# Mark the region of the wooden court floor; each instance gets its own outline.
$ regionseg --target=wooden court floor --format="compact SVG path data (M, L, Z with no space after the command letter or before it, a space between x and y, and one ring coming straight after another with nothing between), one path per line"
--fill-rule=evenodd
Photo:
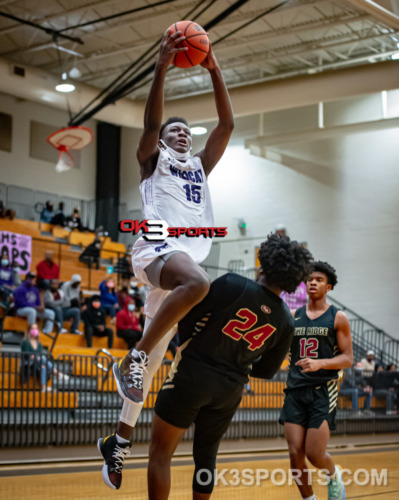
M115 499L146 500L146 473L145 462L136 460L128 460L124 470L122 488L118 491L112 491L106 487L101 478L102 461L51 465L7 466L0 468L0 498L5 500L13 498L35 500L80 500ZM227 469L223 476L226 484L219 484L215 489L211 499L218 500L263 500L269 498L275 500L301 500L295 485L284 484L284 476L288 470L288 459L285 453L243 454L219 456L217 468L220 474L223 469ZM389 445L332 452L336 463L349 471L344 473L344 479L352 479L353 483L347 486L347 499L399 500L399 446ZM172 481L171 500L191 499L191 486L193 467L188 457L175 459L172 469ZM314 488L319 500L327 500L326 486L317 484L318 476L314 474L315 483ZM273 478L264 479L267 470ZM372 469L378 471L373 474Z

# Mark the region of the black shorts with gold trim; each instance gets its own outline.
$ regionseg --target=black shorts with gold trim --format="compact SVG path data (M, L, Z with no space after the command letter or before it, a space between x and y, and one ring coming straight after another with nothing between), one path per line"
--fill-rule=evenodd
M336 425L335 421L338 395L337 380L332 380L328 382L320 385L315 385L289 389L285 389L285 398L283 407L280 414L279 423L283 425L285 422L297 424L305 428L319 428L326 419L331 431L336 429Z

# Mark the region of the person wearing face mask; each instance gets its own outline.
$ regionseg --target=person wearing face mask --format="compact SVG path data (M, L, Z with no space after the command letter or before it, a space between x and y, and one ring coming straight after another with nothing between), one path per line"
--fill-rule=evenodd
M14 293L14 297L17 316L26 317L28 321L28 324L35 324L37 318L46 319L43 330L43 333L49 333L53 330L53 326L55 318L55 312L42 306L39 289L33 283L35 276L33 272L28 272L24 281L20 286L18 286Z
M106 327L106 315L104 311L101 307L101 297L98 295L94 295L89 299L87 308L82 312L82 319L84 322L84 332L87 342L87 347L92 347L92 340L93 336L102 337L108 337L108 348L112 348L113 342L113 329Z
M93 243L87 246L79 256L79 261L87 265L90 269L94 263L97 269L99 269L100 264L101 244L101 240L96 238Z
M75 274L71 276L71 280L63 283L60 288L64 294L64 307L68 308L75 307L80 309L80 287L82 279L79 274Z
M212 82L218 122L210 134L204 148L196 154L191 154L192 138L190 129L186 119L179 117L171 117L162 124L165 76L175 54L185 50L179 43L186 38L178 31L172 35L169 30L163 36L151 88L147 99L144 116L144 130L139 142L137 155L141 176L140 188L143 207L143 220L164 220L171 227L215 227L207 178L223 155L234 127L234 117L228 92L218 63L211 47L201 66L208 71ZM174 334L173 327L197 304L208 294L211 279L199 265L209 254L212 238L206 237L190 238L183 235L177 238L167 237L165 241L147 241L142 233L132 249L132 261L134 273L137 279L150 287L145 306L146 321L143 336L135 349L130 351L119 364L114 364L114 372L120 396L124 399L124 420L130 425L135 426L154 375L162 361L170 340Z
M29 376L40 376L41 390L43 393L52 389L46 385L52 375L56 376L61 381L69 381L69 375L57 371L53 366L52 362L44 354L44 349L39 339L39 330L37 324L34 323L28 327L27 336L21 343L21 349L22 355L20 373L21 381L25 382Z
M50 288L44 293L43 300L46 307L54 311L56 320L60 329L60 333L65 333L68 331L63 328L63 322L72 319L70 333L81 335L81 333L78 329L80 320L80 307L65 307L65 295L63 291L59 289L59 279L51 279L49 286Z
M115 288L115 283L114 278L110 277L100 283L99 288L101 296L101 306L104 311L113 319L114 319L119 308L118 300Z
M3 250L1 255L0 270L0 286L4 286L10 289L14 289L14 285L13 270L9 258L7 250Z
M13 301L13 290L15 289L15 285L13 269L10 265L8 253L5 249L1 254L0 271L0 303L3 308L8 308L12 307Z
M136 313L135 314L136 306L135 299L131 297L127 297L125 300L124 308L118 312L116 316L116 320L117 336L123 338L128 345L129 350L130 349L134 348L137 342L141 339L142 335L142 328L139 323L139 319Z

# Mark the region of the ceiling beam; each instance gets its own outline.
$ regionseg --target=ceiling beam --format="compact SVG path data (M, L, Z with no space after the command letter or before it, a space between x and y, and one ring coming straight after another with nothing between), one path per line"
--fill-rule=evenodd
M399 65L395 60L381 63L370 64L310 75L294 77L270 82L244 86L229 90L235 116L244 116L314 104L320 102L329 102L343 98L399 88ZM203 122L217 119L212 93L165 102L165 116L184 116L188 121Z
M364 11L369 13L376 19L382 22L391 28L395 30L399 30L399 17L389 10L386 9L377 3L371 0L348 0L351 4Z

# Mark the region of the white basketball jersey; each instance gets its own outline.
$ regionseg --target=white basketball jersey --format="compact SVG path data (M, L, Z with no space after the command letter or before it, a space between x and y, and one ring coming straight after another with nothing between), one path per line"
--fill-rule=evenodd
M214 221L209 188L203 167L200 158L187 155L181 155L170 148L161 148L155 170L152 176L142 181L140 185L142 200L143 220L156 219L165 220L170 227L214 227ZM187 237L183 235L179 237L167 237L165 241L151 242L140 237L134 245L133 254L133 261L141 257L148 263L158 256L176 250L188 253L195 262L200 263L208 256L211 247L212 239L204 236L194 237Z

